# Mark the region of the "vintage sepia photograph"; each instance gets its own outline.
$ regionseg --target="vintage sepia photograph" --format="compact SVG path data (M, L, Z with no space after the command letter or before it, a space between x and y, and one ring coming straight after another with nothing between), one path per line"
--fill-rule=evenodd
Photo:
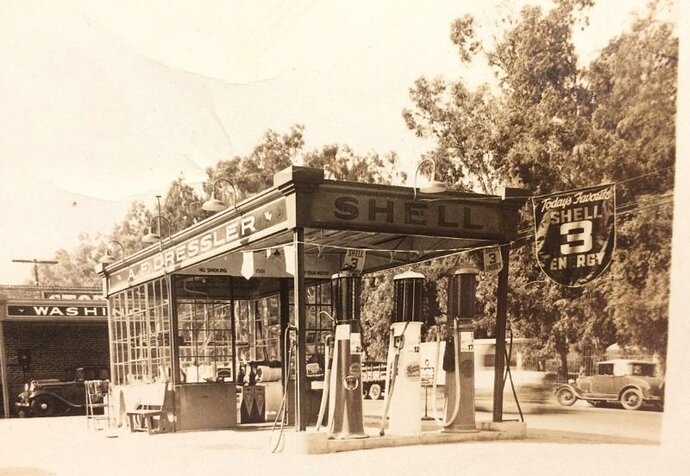
M447 474L686 474L689 376L687 305L688 175L687 4L679 0L378 0L370 1L290 0L146 0L6 0L0 3L0 312L0 475L161 474Z

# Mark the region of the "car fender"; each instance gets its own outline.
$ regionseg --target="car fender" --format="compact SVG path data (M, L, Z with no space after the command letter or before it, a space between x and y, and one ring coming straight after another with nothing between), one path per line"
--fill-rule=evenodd
M33 392L29 398L29 403L32 403L34 399L40 396L46 396L57 400L73 408L80 408L81 406L73 403L67 400L61 395L57 393L46 390L39 390L34 392Z
M579 389L575 386L571 384L565 383L566 384L561 384L556 386L554 390L554 395L556 394L562 389L566 388L573 392L578 398L584 398L583 395Z

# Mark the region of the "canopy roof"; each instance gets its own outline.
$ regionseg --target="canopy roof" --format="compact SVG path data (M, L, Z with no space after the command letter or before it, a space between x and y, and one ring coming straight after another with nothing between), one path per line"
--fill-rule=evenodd
M290 277L294 268L294 249L284 247L296 244L295 230L303 230L306 277L328 278L348 265L343 259L365 254L363 274L453 254L461 250L510 242L517 237L518 211L526 201L526 190L508 189L501 195L488 195L466 192L420 193L409 187L327 180L322 169L292 166L274 175L273 186L117 263L101 266L100 273L106 280L106 290L109 294L169 273L199 275L220 275L268 277Z

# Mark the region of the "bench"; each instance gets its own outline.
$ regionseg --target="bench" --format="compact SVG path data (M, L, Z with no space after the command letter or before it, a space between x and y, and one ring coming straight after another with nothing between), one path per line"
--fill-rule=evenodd
M167 384L147 384L136 389L136 403L133 408L126 411L129 426L131 432L142 431L146 431L150 434L162 432L166 431L166 417L167 409L166 404L167 388Z

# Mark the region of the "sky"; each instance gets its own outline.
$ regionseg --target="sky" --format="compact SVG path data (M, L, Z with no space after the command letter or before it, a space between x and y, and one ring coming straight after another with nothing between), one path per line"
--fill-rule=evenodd
M11 259L52 259L58 249L74 249L82 232L109 234L135 198L151 205L179 175L196 185L206 177L205 169L221 160L247 154L269 128L284 134L292 124L304 124L307 151L331 143L347 144L357 153L396 151L403 167L409 172L431 144L414 136L406 127L400 112L411 105L408 90L419 76L463 78L473 86L493 79L487 67L463 67L449 38L451 20L470 12L488 32L502 14L530 2L486 1L362 1L340 2L317 0L183 2L172 0L149 0L145 2L0 0L0 200L0 284L20 284L32 278L32 266L12 263ZM590 12L590 26L574 39L582 62L590 61L609 40L631 24L634 12L642 12L645 0L601 0Z

